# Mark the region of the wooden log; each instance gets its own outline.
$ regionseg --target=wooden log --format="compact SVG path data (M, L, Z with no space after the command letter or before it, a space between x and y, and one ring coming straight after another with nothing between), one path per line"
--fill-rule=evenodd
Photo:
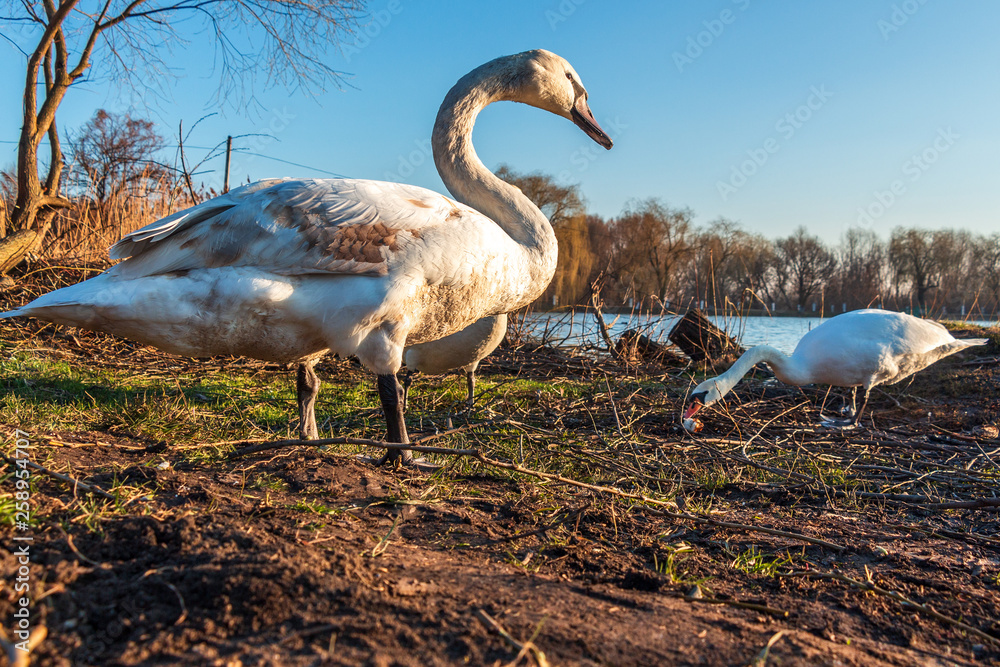
M0 275L4 274L22 261L28 253L32 251L40 240L40 232L29 229L19 231L0 239Z
M615 352L618 357L636 363L640 361L667 364L681 364L685 362L683 358L667 346L652 340L633 328L622 333L615 345Z
M697 309L690 309L677 323L670 332L668 338L694 361L699 362L708 359L715 359L725 354L741 354L744 350L729 336L713 324Z

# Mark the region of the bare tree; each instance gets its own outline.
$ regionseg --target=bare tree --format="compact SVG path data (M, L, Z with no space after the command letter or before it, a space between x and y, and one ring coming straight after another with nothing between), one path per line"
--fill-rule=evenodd
M939 267L938 288L934 293L935 298L930 305L931 312L946 312L947 306L955 307L963 301L963 297L968 288L981 283L982 276L971 270L973 263L972 253L974 246L973 235L966 230L954 229L943 229L932 232L932 251L936 265Z
M695 288L696 297L717 308L723 307L727 298L733 301L741 290L739 286L743 281L743 265L740 259L749 236L738 223L724 218L719 218L709 223L708 227L694 235L692 261L690 267L693 273L689 281Z
M838 300L853 309L867 306L883 294L885 275L886 246L874 231L858 228L849 228L842 237L839 249L840 266L838 284Z
M214 38L220 97L235 104L245 100L259 80L279 85L302 84L317 87L339 80L339 73L324 62L325 53L339 41L340 34L351 29L364 5L360 0L50 0L5 3L8 14L0 17L0 23L20 27L35 26L36 45L26 56L22 124L18 149L17 196L11 215L11 226L20 232L35 234L35 243L46 232L55 210L71 205L60 193L63 160L55 120L57 111L70 87L85 78L93 78L92 63L98 63L105 74L114 75L116 79L150 86L168 69L157 46L182 44L181 28ZM39 149L46 136L49 142L49 159L44 183L40 174Z
M682 277L682 267L691 254L693 237L692 212L688 209L673 209L655 199L650 199L630 204L622 215L613 222L616 262L618 270L630 272L635 276L637 289L642 294L651 294L666 301L676 297L675 290Z
M506 165L501 165L495 173L500 178L517 187L545 214L553 228L556 229L567 220L586 213L578 185L561 186L557 184L552 176L538 172L527 174L518 173Z
M926 230L897 228L892 231L889 243L888 257L894 273L894 279L897 296L901 296L904 289L909 286L916 297L917 303L922 312L927 310L927 296L930 291L938 286L941 270L939 263L940 255L933 253L933 233Z
M81 129L78 135L69 141L72 151L72 170L100 206L109 198L134 187L145 181L158 179L167 175L167 171L155 161L156 154L162 147L163 139L156 131L153 122L144 119L134 118L127 114L118 114L100 109Z
M738 276L736 287L739 293L733 295L742 298L757 298L763 301L765 295L771 296L770 288L773 283L774 247L773 243L761 235L744 233L734 254L733 263L739 267Z
M796 305L799 310L803 310L811 297L817 294L834 275L837 267L837 260L818 237L809 235L805 227L800 225L790 236L775 242L776 255L774 264L777 287L789 305Z
M981 280L973 284L975 291L971 296L973 301L982 296L987 306L992 308L995 312L1000 306L1000 233L995 233L990 236L977 239L973 255L975 259L972 271L981 276Z

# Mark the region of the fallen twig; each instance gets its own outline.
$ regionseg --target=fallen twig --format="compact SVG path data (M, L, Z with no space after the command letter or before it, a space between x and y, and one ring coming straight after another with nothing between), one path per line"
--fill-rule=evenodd
M783 618L789 617L789 612L769 607L765 605L718 598L705 597L701 591L701 588L696 586L692 592L684 596L684 599L689 602L696 602L700 603L730 606L736 608L747 609Z
M73 485L74 489L78 488L88 492L93 493L107 499L113 500L117 498L113 495L108 493L97 487L80 481L74 478L50 470L38 464L24 459L19 459L29 467L56 479ZM7 456L2 457L10 464L14 466L20 465L19 461Z
M407 449L420 452L459 456L467 456L485 465L504 469L596 492L615 496L661 507L674 508L677 503L652 498L643 494L626 492L616 488L586 483L556 474L526 468L520 465L491 458L476 449L454 449L435 447L425 447L415 444L428 439L442 437L459 429L424 437L409 444L391 443L368 439L348 438L302 441L285 441L268 444L281 446L309 444L360 444L390 450ZM659 515L669 518L692 521L702 524L768 534L806 542L837 551L845 550L845 546L795 533L748 525L723 522L701 517L685 512L674 512L666 510L658 510ZM234 452L233 456L263 451L256 446Z
M371 446L386 449L403 450L403 449L426 453L474 456L479 450L467 450L447 448L429 447L420 444L451 435L492 424L495 420L489 420L415 438L411 443L389 443L375 439L343 437L306 440L294 439L274 441L257 444L238 449L231 453L228 457L232 458L274 449L292 446L322 446L336 444ZM200 446L208 446L216 443L208 443ZM218 444L233 444L232 441Z
M476 611L476 617L484 626L500 635L504 639L519 651L517 657L508 664L513 665L520 661L523 656L530 653L540 667L548 667L549 664L543 652L530 640L522 644L515 639L495 620L487 613L481 609Z
M778 630L769 640L765 646L757 655L750 664L750 667L766 667L766 665L770 650L777 641L787 632L783 630Z

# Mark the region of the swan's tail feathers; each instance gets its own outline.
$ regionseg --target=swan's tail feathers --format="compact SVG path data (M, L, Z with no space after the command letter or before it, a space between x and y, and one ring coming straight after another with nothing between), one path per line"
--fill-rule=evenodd
M988 344L990 339L982 338L976 339L958 339L940 346L930 351L928 355L932 357L934 361L945 357L968 348Z

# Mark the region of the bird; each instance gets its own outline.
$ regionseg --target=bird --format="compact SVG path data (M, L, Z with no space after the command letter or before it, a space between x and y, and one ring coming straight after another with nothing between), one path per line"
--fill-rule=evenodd
M407 370L403 378L402 410L406 410L409 389L414 372L442 374L458 368L462 369L466 375L468 392L466 403L471 405L474 399L475 375L479 362L495 350L505 336L507 321L507 314L486 316L460 331L440 339L405 347L404 352L404 363ZM303 440L315 439L319 436L315 414L315 404L320 388L320 381L314 369L318 358L300 363L297 370L297 395L299 414L299 438Z
M852 410L847 419L823 421L825 426L848 428L856 427L867 404L871 389L879 385L896 383L943 358L967 348L988 343L988 339L956 339L939 323L905 314L877 309L865 309L842 314L827 320L803 336L790 357L767 344L747 350L727 372L698 384L691 393L682 417L685 428L692 431L700 430L700 422L694 418L699 411L719 401L759 362L766 363L780 382L798 386L819 383L842 387L864 387L864 398L860 410Z
M533 302L550 282L556 267L557 243L546 216L517 188L496 177L478 158L471 141L474 122L482 109L495 101L519 101L570 120L601 147L610 149L614 143L595 120L579 75L564 58L542 49L496 58L463 75L444 97L432 130L433 158L439 174L453 198L413 185L360 179L268 179L240 187L127 234L110 248L110 258L124 260L94 278L44 295L0 317L29 316L56 323L107 332L183 356L236 355L282 363L308 363L331 351L343 357L354 355L375 375L389 443L409 444L397 378L405 347L439 339L461 330L484 317L516 310ZM381 463L412 464L408 447L390 448ZM308 373L300 372L299 395L310 391Z

